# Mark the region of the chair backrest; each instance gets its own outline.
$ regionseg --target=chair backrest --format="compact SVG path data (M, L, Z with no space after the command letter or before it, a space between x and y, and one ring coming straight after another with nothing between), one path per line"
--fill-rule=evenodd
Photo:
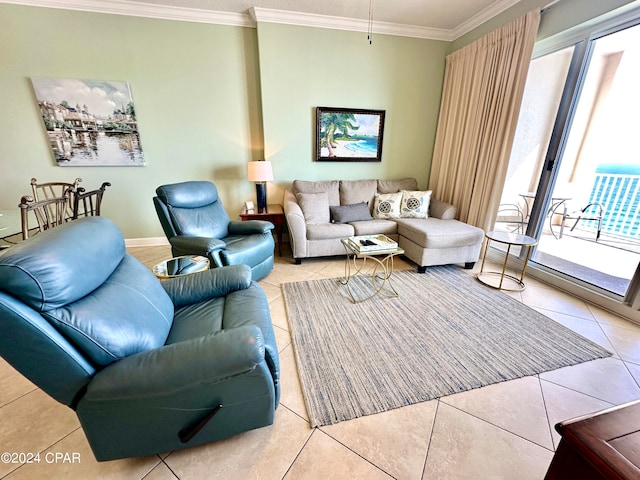
M76 178L73 183L61 182L56 182L38 183L36 179L32 178L30 183L32 188L33 197L35 201L42 201L50 199L62 197L69 189L72 193L76 191L80 182L82 182L82 178ZM68 202L65 218L71 218L73 214L73 196L70 194Z
M160 283L146 267L126 252L123 238L118 228L106 217L88 217L65 223L60 227L45 232L0 252L0 355L24 375L58 401L73 406L97 370L126 356L163 346L173 321L173 303Z
M228 228L230 219L218 195L217 188L213 183L206 181L190 181L180 183L160 186L156 190L157 197L153 199L160 220L168 240L177 235L183 235L192 237L223 238L228 236Z
M62 196L36 201L32 196L23 196L19 205L21 216L22 236L25 241L29 236L30 228L30 219L35 217L35 225L33 225L37 232L41 232L61 225L66 221L70 194L68 189Z
M78 187L73 195L73 210L72 219L76 219L89 216L100 216L102 199L106 188L112 184L108 182L103 182L100 188L88 192L87 193L83 187Z

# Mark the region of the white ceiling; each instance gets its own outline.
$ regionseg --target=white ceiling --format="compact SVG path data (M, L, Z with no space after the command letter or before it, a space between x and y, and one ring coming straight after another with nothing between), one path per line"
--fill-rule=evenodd
M251 26L255 20L302 25L363 31L368 30L370 11L372 7L373 32L446 40L453 40L522 0L296 0L80 0L0 0L0 2L57 8L212 23L221 23Z

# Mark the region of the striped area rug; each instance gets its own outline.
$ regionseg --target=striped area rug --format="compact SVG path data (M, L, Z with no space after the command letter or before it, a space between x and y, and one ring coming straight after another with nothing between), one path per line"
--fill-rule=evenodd
M409 271L396 272L392 280L399 298L377 297L355 305L347 297L343 286L333 279L282 284L298 370L312 427L326 425L500 382L610 356L610 352L501 292L488 288L458 267L429 267L424 275ZM355 288L363 293L371 286L360 280Z

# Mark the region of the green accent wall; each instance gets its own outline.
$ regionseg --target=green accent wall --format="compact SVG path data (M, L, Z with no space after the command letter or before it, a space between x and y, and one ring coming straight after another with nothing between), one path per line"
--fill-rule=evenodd
M266 157L273 161L275 179L268 187L269 202L280 202L283 190L295 179L362 178L416 176L426 188L440 98L445 52L449 43L378 35L370 46L364 33L262 24L257 29L0 4L0 91L4 92L0 114L0 134L2 138L0 211L17 213L20 196L30 193L29 180L34 177L41 181L62 181L81 177L86 188L98 187L104 180L112 182L103 202L103 215L115 221L127 238L163 237L152 203L155 188L162 184L195 179L214 181L232 218L236 218L244 200L255 199L254 185L246 180L246 162ZM132 87L146 167L58 167L53 160L29 78L49 77L128 81ZM383 109L387 112L382 163L314 163L315 128L314 109L317 105Z
M268 202L281 202L283 189L295 180L417 177L421 188L427 187L436 130L446 54L545 2L538 0L525 0L453 43L375 34L370 45L366 33L266 23L250 28L91 13L0 3L0 212L12 212L17 219L19 198L30 193L29 180L34 177L41 181L69 181L81 176L85 188L97 188L104 180L113 183L105 195L102 214L114 220L127 238L164 237L151 200L158 185L195 179L214 181L231 217L236 218L244 200L255 199L255 188L246 178L246 162L263 158L273 161L275 180L268 185ZM147 163L145 167L58 167L53 160L29 78L44 77L129 81L134 99L142 147ZM315 110L316 106L382 109L386 111L382 162L315 162ZM562 0L542 22L552 30L570 26L609 9L583 6L599 3L585 0ZM629 0L611 0L615 7Z
M295 179L344 179L417 177L420 186L426 188L438 117L447 42L374 34L371 45L364 33L266 23L259 23L258 28L262 106L264 124L265 156L272 161L275 174L286 185ZM374 109L385 110L382 162L316 162L316 110L317 106Z
M81 177L83 187L94 188L106 181L113 183L105 194L102 213L118 225L126 238L164 237L152 203L156 187L162 184L205 178L215 182L232 217L237 217L243 201L255 197L255 188L246 178L246 163L262 155L262 132L260 112L256 29L100 14L0 4L0 91L2 95L0 106L1 166L0 211L17 211L21 195L30 194L30 179L34 177L41 181L62 181ZM126 81L131 84L146 167L59 167L54 163L30 81L31 76Z

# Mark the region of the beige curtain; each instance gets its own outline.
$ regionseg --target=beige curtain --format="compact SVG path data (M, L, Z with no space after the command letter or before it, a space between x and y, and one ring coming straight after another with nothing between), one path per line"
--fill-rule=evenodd
M444 86L429 185L434 197L453 204L458 208L458 219L487 230L493 228L505 178L514 134L527 75L540 18L540 11L536 10L483 37L471 44L447 56Z

